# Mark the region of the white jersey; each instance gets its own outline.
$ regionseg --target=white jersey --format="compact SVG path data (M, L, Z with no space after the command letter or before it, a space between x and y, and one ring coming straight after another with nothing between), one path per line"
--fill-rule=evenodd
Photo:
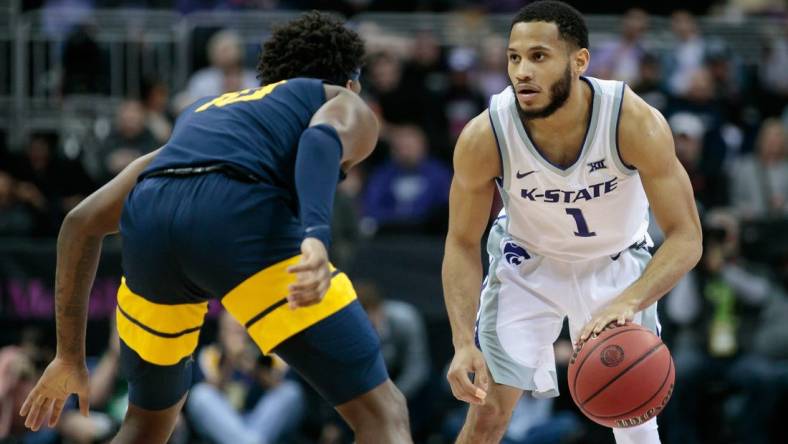
M491 98L489 112L500 152L503 170L501 179L497 181L506 212L506 230L510 236L527 249L546 257L569 262L581 261L616 254L646 237L648 226L648 202L638 172L624 164L619 154L617 133L624 87L623 82L582 77L593 89L591 112L585 139L577 160L570 166L562 169L546 159L531 140L517 112L516 99L511 86Z

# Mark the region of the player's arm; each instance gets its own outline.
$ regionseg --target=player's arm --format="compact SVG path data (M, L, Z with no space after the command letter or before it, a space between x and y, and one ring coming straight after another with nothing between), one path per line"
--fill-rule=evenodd
M311 126L325 124L334 128L337 132L342 145L341 167L346 171L369 156L377 144L379 133L379 122L371 108L356 94L347 89L331 85L325 85L326 95L331 98L315 113L310 123Z
M57 422L65 400L72 393L78 393L80 408L86 416L88 405L87 372L85 365L85 334L89 293L96 273L103 237L118 230L124 199L136 182L137 177L156 155L157 150L134 161L108 183L88 197L68 213L60 229L57 244L57 264L55 282L55 300L57 343L56 359L49 365L21 408L20 414L28 416L25 425L36 431L47 417L49 409L54 409L49 422L51 427Z
M340 171L349 169L369 155L377 142L379 127L377 119L372 111L357 94L343 88L326 85L326 102L313 116L309 126L301 136L296 157L295 174L295 184L298 196L301 221L304 227L304 240L301 247L302 261L288 270L297 275L297 282L290 286L288 298L291 308L319 303L330 285L327 249L330 243L330 226L334 197Z
M135 160L107 184L89 196L68 213L61 227L57 243L57 263L55 285L56 320L57 326L57 355L62 359L75 362L84 362L85 330L88 298L98 263L102 241L105 236L118 231L124 200L136 182L138 176L158 152L157 150Z
M455 397L466 402L483 403L487 378L483 357L475 345L474 334L475 317L478 309L479 290L482 280L481 239L488 222L495 189L494 178L501 174L500 157L487 110L470 122L460 135L454 153L454 172L449 201L449 224L442 270L442 276L445 302L451 326L455 355L450 368L448 377ZM476 373L476 387L469 380L468 373Z
M619 134L621 155L624 162L637 168L651 208L658 224L665 234L665 240L640 277L594 319L581 334L581 340L585 340L591 331L599 332L609 323L615 321L621 324L636 312L645 309L666 294L689 271L698 263L702 252L702 232L691 185L687 173L676 157L672 133L666 121L660 112L651 107L627 88L624 96Z

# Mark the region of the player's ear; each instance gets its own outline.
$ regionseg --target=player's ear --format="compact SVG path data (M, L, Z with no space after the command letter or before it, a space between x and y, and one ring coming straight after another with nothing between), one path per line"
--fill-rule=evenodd
M349 89L357 94L360 94L361 90L361 84L359 80L353 80L351 79L347 81L345 86Z
M590 60L590 54L587 48L581 48L573 52L572 60L573 68L576 74L580 75L584 74L588 67Z

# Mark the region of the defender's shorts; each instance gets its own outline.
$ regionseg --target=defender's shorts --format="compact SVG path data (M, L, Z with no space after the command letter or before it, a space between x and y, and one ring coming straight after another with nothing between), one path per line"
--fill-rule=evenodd
M342 403L370 390L388 378L380 353L377 336L356 299L355 291L347 276L334 268L331 285L323 300L318 304L293 310L286 303L287 287L296 279L286 269L300 260L301 227L289 204L287 193L266 185L240 182L218 173L184 177L149 177L138 183L127 198L121 220L122 250L124 277L118 292L117 325L121 342L121 368L129 382L130 402L142 408L156 410L172 406L183 396L191 382L192 354L198 344L199 334L211 298L220 299L225 308L245 327L263 353L278 353L333 403Z
M595 312L618 295L641 275L650 258L648 239L612 257L607 256L587 261L570 263L539 256L517 244L505 231L505 221L498 220L492 227L487 246L490 259L489 274L482 289L479 312L477 318L476 340L485 357L487 365L495 382L530 391L537 397L552 397L558 395L558 391L553 344L561 333L564 317L568 316L570 333L573 343L578 339L579 333ZM636 314L634 321L659 334L659 328L655 304Z

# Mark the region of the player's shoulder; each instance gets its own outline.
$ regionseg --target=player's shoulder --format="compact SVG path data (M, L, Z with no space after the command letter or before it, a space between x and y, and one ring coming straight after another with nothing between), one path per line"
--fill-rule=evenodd
M639 164L646 162L656 154L673 151L672 135L669 125L660 111L650 105L629 88L625 86L620 115L620 121L618 129L618 144L624 161L641 169Z
M497 145L496 138L490 118L489 110L485 109L466 124L461 133L458 139L456 150L460 150L460 154L470 154L490 150L497 151Z
M463 129L458 139L454 153L455 174L464 170L472 171L480 175L493 177L500 176L500 153L498 147L498 141L495 135L488 110L485 110L469 121Z
M625 87L620 113L619 138L622 142L635 142L639 140L643 140L643 137L651 137L670 130L667 122L661 112L650 105L633 91L629 87Z

